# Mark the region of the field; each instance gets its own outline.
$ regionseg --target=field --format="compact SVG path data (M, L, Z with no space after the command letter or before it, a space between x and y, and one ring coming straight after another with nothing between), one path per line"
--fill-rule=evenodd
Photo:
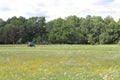
M38 45L35 47L28 47L25 45L0 45L0 80L120 80L120 46L118 45Z

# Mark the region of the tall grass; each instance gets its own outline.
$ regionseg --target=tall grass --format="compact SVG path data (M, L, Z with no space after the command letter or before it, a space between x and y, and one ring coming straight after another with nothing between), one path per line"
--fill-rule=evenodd
M120 46L118 45L38 45L35 47L28 47L25 45L0 45L0 80L120 80Z

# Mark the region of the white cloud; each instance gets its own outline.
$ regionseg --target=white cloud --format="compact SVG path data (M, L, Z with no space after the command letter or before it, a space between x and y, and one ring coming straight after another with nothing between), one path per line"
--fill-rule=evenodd
M119 9L120 5L120 1L118 0L0 0L0 18L1 18L5 20L13 16L22 16L28 18L32 16L46 16L48 21L49 20L54 19L60 17L66 17L70 15L76 15L80 17L84 17L88 15L93 15L105 17L109 15L113 17L116 21L118 19L120 15L119 16L120 11Z

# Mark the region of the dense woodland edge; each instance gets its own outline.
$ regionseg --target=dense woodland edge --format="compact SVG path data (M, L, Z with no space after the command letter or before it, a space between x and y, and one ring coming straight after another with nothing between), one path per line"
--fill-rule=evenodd
M120 43L120 19L117 21L116 21L110 16L105 17L104 19L100 16L94 16L88 15L84 18L82 17L78 17L74 15L73 16L69 16L63 19L64 18L59 18L46 22L45 17L41 16L42 17L32 17L28 19L25 19L27 18L21 16L19 17L14 16L5 21L2 19L0 19L0 44L23 44L29 42L33 42L37 44L115 44Z

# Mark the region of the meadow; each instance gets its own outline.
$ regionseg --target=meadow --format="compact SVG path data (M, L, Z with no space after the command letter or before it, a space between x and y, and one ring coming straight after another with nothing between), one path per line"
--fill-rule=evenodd
M36 45L36 47L28 47L25 45L0 45L0 80L120 80L120 46L118 45Z

